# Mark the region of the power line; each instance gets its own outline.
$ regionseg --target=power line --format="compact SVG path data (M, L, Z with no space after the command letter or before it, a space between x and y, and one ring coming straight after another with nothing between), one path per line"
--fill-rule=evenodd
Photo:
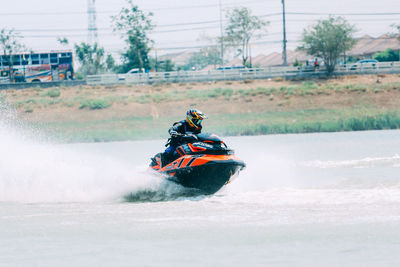
M400 15L400 12L391 12L373 13L323 13L305 12L286 12L286 14L297 15L330 15L349 16L367 16L365 15L372 16L379 16L396 15Z
M368 15L375 16L400 15L400 12L374 12L364 13L360 12L356 13L331 13L323 12L325 13L311 12L286 12L286 14L295 15L335 15L364 16ZM38 16L55 15L53 16L68 15L85 15L88 13L85 11L78 11L62 12L56 11L54 12L24 12L0 13L1 16L24 16L29 15ZM148 11L163 10L171 10L192 9L210 7L218 7L220 4L209 4L207 5L181 6L175 7L166 7L147 9L143 9ZM97 14L119 14L120 10L116 11L98 11ZM265 2L261 0L254 0L252 1L248 1L240 3L239 5L247 4L252 3ZM230 2L222 6L229 6L236 5L238 4ZM275 13L280 15L282 13Z
M160 45L167 44L171 45L172 44L181 44L198 43L198 41L176 41L172 42L168 41L169 42L157 42L156 45ZM255 44L264 43L272 41L274 43L278 43L283 41L279 39L268 40L263 39L250 43ZM397 38L398 37L382 36L378 38L381 40L392 40ZM279 35L283 33L279 32L273 32L275 33L271 33L263 35L263 37L269 37L272 35ZM199 46L202 47L218 46L218 44L203 44ZM116 46L120 47L122 45L119 43L114 43L112 44L108 44L107 47L113 46L115 47ZM371 37L370 37L360 36L362 37L357 37L354 39L361 40L366 39L370 39ZM301 33L287 32L292 35L292 37L297 34L298 36ZM187 45L189 46L185 46L186 48L190 48L195 46L191 46ZM290 42L293 43L298 41L291 40ZM372 38L374 39L378 39L373 37ZM162 48L158 48L156 49L160 49Z
M197 49L209 47L218 47L219 45L220 44L216 44L212 45L204 45L190 46L172 47L157 47L153 49L162 50L176 50L193 49ZM281 43L281 40L276 40L272 41L264 41L252 42L252 45L267 44L277 44ZM296 42L292 40L290 41L287 42Z
M32 15L36 16L53 15L85 15L88 13L84 11L79 11L61 12L57 11L55 12L22 12L4 13L0 13L1 16L19 16ZM218 4L209 4L205 5L199 5L183 6L169 7L165 7L146 9L142 9L147 11L168 10L174 10L191 9L204 8L213 7L217 7L220 5ZM262 0L252 0L248 1L244 1L239 4L232 2L224 4L222 5L226 7L235 5L239 5L265 2ZM98 14L117 14L121 11L119 10L115 11L102 11L96 13Z
M81 37L86 36L86 33L68 34L67 31L60 33L62 31L58 30L54 30L54 31L59 33L61 34L53 35L25 35L22 37L27 38L55 38L60 36L71 37ZM213 26L205 27L189 28L179 29L167 30L159 31L155 31L151 34L177 33L176 32L196 31L203 30L217 29L219 28L218 24ZM102 36L117 36L120 35L112 32L102 33L100 31L99 35ZM267 35L280 34L282 33L267 33ZM78 32L85 32L88 30L83 29L82 30L78 30ZM46 30L42 30L44 31L37 31L40 32L46 32ZM293 32L292 32L288 34L297 34ZM53 31L53 30L51 30L52 33Z
M65 28L63 29L20 29L15 31L22 32L79 32L88 31L84 28ZM219 20L212 20L210 21L206 21L190 22L178 24L174 24L156 25L157 28L163 28L181 26L200 25L204 24L219 23ZM394 21L398 18L388 19L390 18L379 19L375 19L372 21L366 18L364 19L351 19L351 21L366 22L389 21ZM311 19L288 19L287 17L286 22L307 22ZM198 28L192 28L189 29L187 28L181 30L185 31L192 29L211 29L216 27L215 24L214 26ZM154 32L169 32L174 31L178 32L182 29L171 29L173 30L159 31ZM99 31L112 31L112 28L98 28ZM269 22L281 22L280 18L275 20L269 20ZM264 16L269 16L268 14Z
M22 37L27 38L56 38L62 35L66 37L83 37L87 35L85 33L77 34L67 34L63 33L65 34L53 35L26 35ZM179 32L183 31L200 30L217 28L220 26L216 26L214 27L206 27L198 28L182 29L178 30L162 31L157 33L164 33ZM260 35L262 36L268 36L275 35L279 35L282 33L278 32L273 32L275 33L268 33ZM101 33L98 35L103 36L114 36L117 34L109 32L111 33ZM295 32L291 32L290 34L296 34Z
M172 24L156 25L157 28L172 27L186 26L193 25L209 24L214 23L218 23L221 21L217 20L210 20L208 21L200 21L192 22L178 23ZM17 31L24 32L35 32L33 31L41 32L50 31L48 32L55 31L85 31L88 29L80 29L72 28L68 29L69 28L65 29L22 29ZM268 17L273 16L280 15L280 13L269 13L271 14L266 14L258 17ZM98 28L98 30L112 30L112 28Z
M219 4L206 4L208 5L204 5L186 6L170 7L160 8L156 8L150 10L166 10L185 9L199 8L212 7L219 7ZM250 1L244 1L239 4L240 5L252 3L265 2L264 0L252 0ZM222 4L222 6L226 6L239 5L236 3L231 2L231 3Z

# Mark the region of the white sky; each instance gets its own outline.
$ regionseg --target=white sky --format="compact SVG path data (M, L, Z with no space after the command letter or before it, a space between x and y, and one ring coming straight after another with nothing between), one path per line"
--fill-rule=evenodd
M0 0L0 28L14 28L22 33L25 37L23 41L27 47L36 50L52 50L62 48L57 42L57 36L67 37L70 41L69 49L75 43L87 40L87 29L88 25L86 0L43 0L39 1L23 0ZM135 2L140 8L154 13L153 20L158 26L152 36L160 54L182 51L171 49L178 47L191 47L205 44L197 40L200 34L219 36L219 23L211 23L191 25L169 26L173 24L179 24L219 20L218 0L187 0L183 1L173 0L164 1L160 0L136 0ZM318 13L314 15L287 15L287 36L289 49L295 49L300 35L305 27L320 18L326 18L328 13L334 14L345 13L398 13L385 15L344 15L347 19L359 29L357 36L368 34L375 37L393 30L391 24L395 23L400 24L400 0L286 0L286 12L307 12ZM110 15L116 15L125 4L125 0L96 0L97 16L97 26L99 30L99 41L107 51L116 55L125 47L118 35L112 35ZM253 45L253 56L260 53L281 52L282 27L281 14L263 17L271 22L267 34L262 39L253 41L265 43ZM262 16L282 12L281 0L221 0L225 10L237 6L245 6L251 8L255 15Z

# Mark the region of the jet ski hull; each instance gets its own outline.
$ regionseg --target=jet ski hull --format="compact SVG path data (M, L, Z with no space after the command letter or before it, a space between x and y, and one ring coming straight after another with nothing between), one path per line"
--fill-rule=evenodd
M213 194L220 190L223 186L227 184L245 167L245 163L233 155L187 155L179 158L161 169L161 160L152 167L155 171L166 175L166 179L177 183L185 187L199 190L199 193L206 194Z

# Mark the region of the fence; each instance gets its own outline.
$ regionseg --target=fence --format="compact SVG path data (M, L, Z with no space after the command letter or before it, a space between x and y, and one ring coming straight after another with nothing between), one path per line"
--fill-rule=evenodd
M120 84L137 84L170 83L202 82L231 80L264 79L280 77L289 79L302 78L304 79L327 76L326 70L322 67L319 69L315 69L311 66L295 67L288 67L245 68L239 69L227 69L204 71L187 71L165 72L138 73L134 74L116 74L96 75L88 76L86 81L68 81L37 83L24 83L4 84L0 83L0 89L22 89L32 87L40 87L45 88L55 86L72 86L84 84L95 85ZM352 64L337 66L334 75L372 74L400 73L400 62L381 62L377 63L372 63L364 64L356 63Z
M271 67L261 68L227 69L204 71L186 71L164 72L137 73L135 74L118 74L96 75L87 77L87 84L92 85L121 84L146 84L171 82L175 83L184 82L202 82L228 80L264 79L279 77L290 78L310 78L324 76L327 74L325 68L315 69L311 66L301 67ZM337 66L334 75L369 74L392 73L400 73L400 62L380 62L374 63L363 64L357 63L345 65Z

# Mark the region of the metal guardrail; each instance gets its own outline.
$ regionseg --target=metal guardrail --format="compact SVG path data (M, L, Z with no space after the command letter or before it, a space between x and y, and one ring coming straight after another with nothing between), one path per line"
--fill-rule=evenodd
M230 80L263 79L274 78L279 77L291 79L298 78L313 78L326 76L328 72L322 67L316 70L311 66L295 67L291 66L289 67L274 67L256 68L232 69L201 71L186 71L164 72L139 73L133 74L115 74L93 75L87 77L86 81L64 81L36 83L0 83L0 90L9 89L21 89L35 87L46 88L56 86L73 86L86 84L91 85L129 84L142 84L165 83L171 82L175 83L184 82L204 82ZM400 73L400 62L380 62L375 64L375 63L362 64L356 63L345 65L337 66L333 75L373 74L381 74Z
M87 84L92 85L123 84L147 84L173 82L202 82L228 80L264 79L279 77L288 78L296 78L294 77L307 78L326 76L326 70L322 67L316 70L311 66L304 66L302 67L275 67L257 68L213 70L207 71L186 71L164 72L139 73L133 74L118 74L96 75L87 77ZM381 62L364 64L355 63L344 66L337 66L334 75L370 74L389 73L400 73L400 62Z

